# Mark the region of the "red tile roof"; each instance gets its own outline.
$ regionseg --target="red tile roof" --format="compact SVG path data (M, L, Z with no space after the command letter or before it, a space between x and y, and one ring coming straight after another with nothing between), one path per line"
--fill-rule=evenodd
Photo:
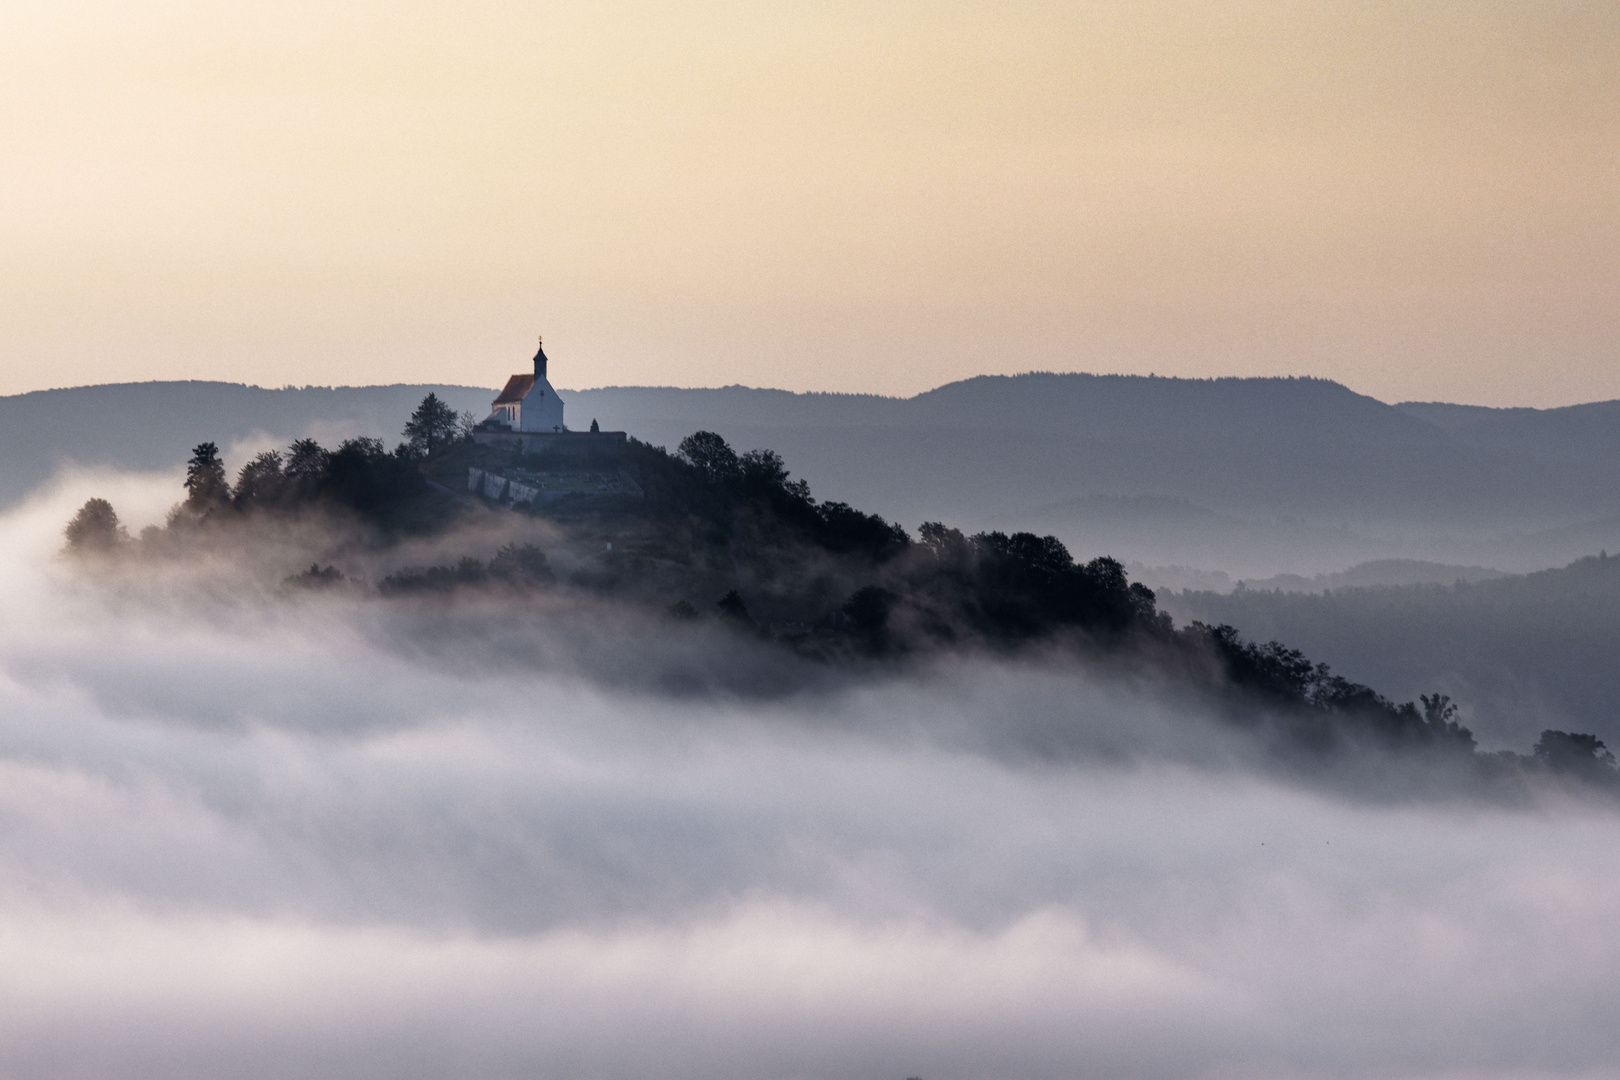
M517 374L510 377L507 384L493 404L495 406L520 402L525 399L532 390L536 381L534 376Z

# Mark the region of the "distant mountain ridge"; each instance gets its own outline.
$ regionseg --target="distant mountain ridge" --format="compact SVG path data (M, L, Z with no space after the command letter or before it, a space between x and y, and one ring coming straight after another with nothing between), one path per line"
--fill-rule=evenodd
M614 387L562 392L573 428L599 423L668 447L696 429L716 430L740 449L772 447L823 497L843 500L913 526L939 518L969 528L1027 528L1056 532L1081 553L1109 550L1141 562L1215 566L1245 577L1324 572L1383 557L1528 568L1562 563L1603 546L1620 548L1620 401L1547 410L1495 409L1420 403L1388 405L1327 380L1311 378L1209 379L1038 373L971 378L907 398L730 387L707 389ZM0 398L0 505L14 502L66 461L145 468L173 466L195 442L368 434L394 440L411 408L430 389L460 409L485 415L495 390L454 385L275 389L189 381L81 387Z
M1437 585L1344 586L1331 592L1241 591L1160 593L1161 604L1178 619L1234 624L1253 640L1281 639L1353 680L1374 680L1383 692L1394 695L1442 690L1463 703L1466 723L1489 742L1512 743L1546 727L1592 731L1613 745L1620 745L1620 671L1614 662L1614 642L1620 638L1620 557L1598 555L1535 573Z
M397 440L405 419L426 393L436 392L458 410L471 408L482 418L494 393L474 387L408 385L271 389L224 382L180 381L112 384L39 391L0 398L0 508L16 502L65 464L120 466L137 470L175 467L199 441L214 441L223 447L261 434L280 441L308 435L368 435Z
M1127 566L1134 578L1157 590L1207 592L1224 595L1238 590L1317 593L1346 589L1386 588L1419 585L1449 585L1502 579L1513 575L1487 567L1446 564L1407 559L1380 559L1359 564L1340 572L1314 575L1308 578L1297 574L1283 574L1252 580L1234 580L1228 574L1184 567L1148 567L1133 563Z
M1381 558L1413 558L1452 563L1506 562L1521 570L1560 563L1620 540L1620 401L1542 411L1387 405L1327 380L1303 378L1193 380L1131 376L1032 374L976 377L906 399L761 391L735 387L708 391L617 387L574 393L570 407L667 445L704 421L740 447L774 447L818 489L911 523L935 515L973 527L1026 527L1057 532L1081 551L1132 551L1141 561L1223 566L1242 576L1323 572ZM1437 409L1462 410L1467 423L1430 416Z

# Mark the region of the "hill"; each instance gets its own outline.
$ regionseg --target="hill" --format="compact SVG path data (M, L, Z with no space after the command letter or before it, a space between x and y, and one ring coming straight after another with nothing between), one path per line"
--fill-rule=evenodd
M1374 560L1398 558L1529 570L1564 562L1607 546L1620 548L1620 453L1610 451L1620 427L1620 402L1551 410L1468 410L1473 424L1440 423L1433 407L1392 406L1319 379L1172 379L1126 376L1036 375L971 378L906 400L727 388L707 391L612 387L570 395L571 409L668 445L692 427L709 426L740 446L777 447L815 487L907 522L934 515L969 528L1012 526L1055 532L1081 552L1110 552L1148 565L1182 563L1258 578L1283 571L1311 575Z
M772 447L819 491L910 524L934 517L967 529L1020 528L1055 533L1080 553L1112 553L1146 565L1185 564L1252 578L1284 572L1310 576L1373 560L1397 558L1525 570L1560 564L1603 547L1620 548L1620 401L1550 410L1496 410L1444 405L1389 405L1320 379L1177 379L1123 376L1033 374L969 379L905 399L728 387L704 390L624 387L563 392L573 425L601 424L667 447L695 429L715 430L739 448ZM492 392L453 385L271 390L216 383L155 383L60 390L0 399L0 504L14 501L66 460L154 467L174 461L199 440L232 441L262 433L273 443L301 436L361 432L394 439L393 421L431 388L457 408L485 413Z
M491 391L459 386L314 387L271 389L220 382L190 381L113 384L50 390L0 398L0 508L15 503L65 464L110 465L139 470L168 468L185 459L195 444L213 440L227 448L238 441L259 438L278 445L303 436L326 437L361 435L398 439L401 416L407 416L425 394L433 391L456 408L487 414Z
M1450 585L1455 583L1492 580L1512 576L1501 571L1488 568L1402 559L1383 559L1359 564L1341 572L1315 575L1309 578L1295 574L1281 574L1262 579L1234 580L1228 574L1183 567L1145 567L1138 563L1126 564L1132 574L1156 590L1228 593L1237 588L1253 590L1291 592L1322 592L1338 589L1417 585Z
M591 642L615 625L662 638L708 636L718 648L703 662L640 648L588 650L621 669L628 658L649 689L775 696L803 693L836 680L923 671L974 656L1089 666L1101 675L1155 681L1223 716L1281 766L1315 772L1335 761L1382 772L1397 756L1434 767L1436 784L1462 778L1508 785L1553 774L1615 786L1613 760L1595 736L1543 728L1530 755L1481 753L1444 694L1422 694L1402 704L1275 640L1260 645L1229 625L1175 624L1153 594L1108 556L1079 562L1056 536L992 531L971 535L934 521L909 531L839 501L819 501L773 450L734 451L718 434L699 431L680 442L677 455L641 442L589 441L532 454L480 444L429 398L411 420L412 440L389 452L378 439L352 437L330 450L309 439L256 456L233 484L213 442L198 445L186 465L185 496L166 521L131 536L105 499L88 499L66 528L66 556L91 576L175 586L175 573L226 574L236 590L281 581L267 595L329 594L363 603L402 603L440 624L438 637L482 640L489 626L562 619L574 636ZM576 490L549 501L508 502L504 484L467 493L469 469L545 487L547 477L588 467L624 478L611 492ZM1062 753L1068 737L1063 731L1030 732L1029 753ZM747 649L773 652L765 666L732 662ZM443 620L465 618L473 625L447 633ZM415 562L430 551L443 561Z
M1586 557L1562 568L1493 580L1424 586L1338 589L1321 594L1244 589L1225 595L1208 592L1159 593L1164 609L1178 619L1234 624L1251 638L1285 640L1354 680L1370 683L1395 696L1438 689L1464 703L1466 721L1484 741L1510 745L1543 728L1574 724L1610 742L1620 742L1620 670L1614 662L1614 642L1620 639L1620 557Z

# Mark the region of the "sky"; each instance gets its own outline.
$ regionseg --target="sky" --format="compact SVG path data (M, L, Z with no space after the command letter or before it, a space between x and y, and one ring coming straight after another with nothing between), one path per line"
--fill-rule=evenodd
M65 2L0 8L0 393L113 381L220 378L269 386L425 382L494 386L524 366L542 332L558 386L734 384L907 395L970 375L1034 370L1329 377L1382 399L1546 406L1620 397L1616 296L1620 294L1620 10L1611 2L1092 4L601 2Z

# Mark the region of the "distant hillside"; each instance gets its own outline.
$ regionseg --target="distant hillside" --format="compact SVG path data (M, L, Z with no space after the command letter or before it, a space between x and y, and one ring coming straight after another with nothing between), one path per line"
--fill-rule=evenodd
M1149 567L1135 563L1129 564L1132 576L1157 590L1229 593L1239 587L1254 590L1290 592L1319 592L1350 588L1371 588L1417 585L1444 585L1500 579L1511 575L1487 567L1447 564L1405 559L1382 559L1359 564L1341 572L1313 575L1281 574L1259 579L1238 580L1225 573L1182 567Z
M1370 560L1400 558L1530 569L1564 562L1607 545L1620 548L1620 453L1607 452L1614 428L1620 427L1620 402L1536 412L1536 423L1511 425L1504 432L1460 434L1414 407L1388 405L1317 379L1162 379L1143 376L1036 375L971 378L906 400L729 388L714 390L610 388L570 394L570 409L667 444L702 423L742 447L774 447L815 487L907 522L940 515L969 527L1012 525L1056 532L1081 552L1114 551L1147 564L1175 563L1227 569L1238 576L1327 572Z
M229 383L190 381L99 385L0 397L0 507L14 503L64 464L117 465L135 469L168 468L187 457L192 446L210 440L226 448L235 441L263 435L282 442L309 434L335 441L348 435L370 435L397 441L404 420L428 391L436 392L455 407L486 416L493 393L485 389L455 386L306 387L275 390Z
M1177 619L1233 624L1252 640L1284 640L1353 680L1369 682L1395 698L1437 687L1465 703L1467 723L1482 737L1514 745L1545 727L1593 731L1612 745L1620 745L1620 664L1616 663L1616 642L1620 640L1620 557L1592 557L1555 570L1474 583L1340 590L1325 594L1251 590L1229 593L1161 593L1162 606Z
M935 512L969 515L1039 514L1058 521L1071 510L1089 516L1096 497L1189 502L1208 511L1372 515L1444 509L1461 515L1500 500L1502 469L1486 455L1468 451L1434 425L1330 382L1307 379L1191 380L1079 375L977 377L904 400L746 390L684 391L633 388L586 391L572 397L578 408L608 424L670 436L707 415L738 445L772 445L807 473L836 471L854 498L912 501L894 511L904 518Z
M1595 473L1611 478L1620 466L1620 401L1608 401L1544 410L1524 408L1496 409L1435 403L1404 403L1396 407L1404 413L1439 427L1465 446L1510 458L1521 458L1535 464L1538 473L1566 491L1578 491Z
M1318 379L1187 379L1034 374L966 379L908 399L750 389L607 388L563 393L571 425L583 428L592 420L666 447L700 427L717 431L739 448L772 447L823 497L845 500L910 525L935 517L968 528L1027 528L1057 533L1080 554L1110 552L1149 565L1179 564L1227 571L1235 577L1327 573L1372 560L1398 558L1521 569L1560 564L1603 547L1620 550L1620 401L1555 410L1494 410L1442 405L1389 405ZM259 432L278 441L308 433L327 438L359 432L395 439L406 415L428 389L483 416L493 393L476 388L411 386L273 390L218 383L148 383L60 390L0 399L0 504L14 501L66 460L158 468L204 437L226 445Z
M1356 588L1380 588L1419 585L1447 585L1495 580L1510 576L1504 572L1485 567L1435 563L1416 560L1386 559L1359 564L1339 573L1313 575L1309 578L1286 574L1242 582L1243 587L1250 589L1290 592L1317 592Z

